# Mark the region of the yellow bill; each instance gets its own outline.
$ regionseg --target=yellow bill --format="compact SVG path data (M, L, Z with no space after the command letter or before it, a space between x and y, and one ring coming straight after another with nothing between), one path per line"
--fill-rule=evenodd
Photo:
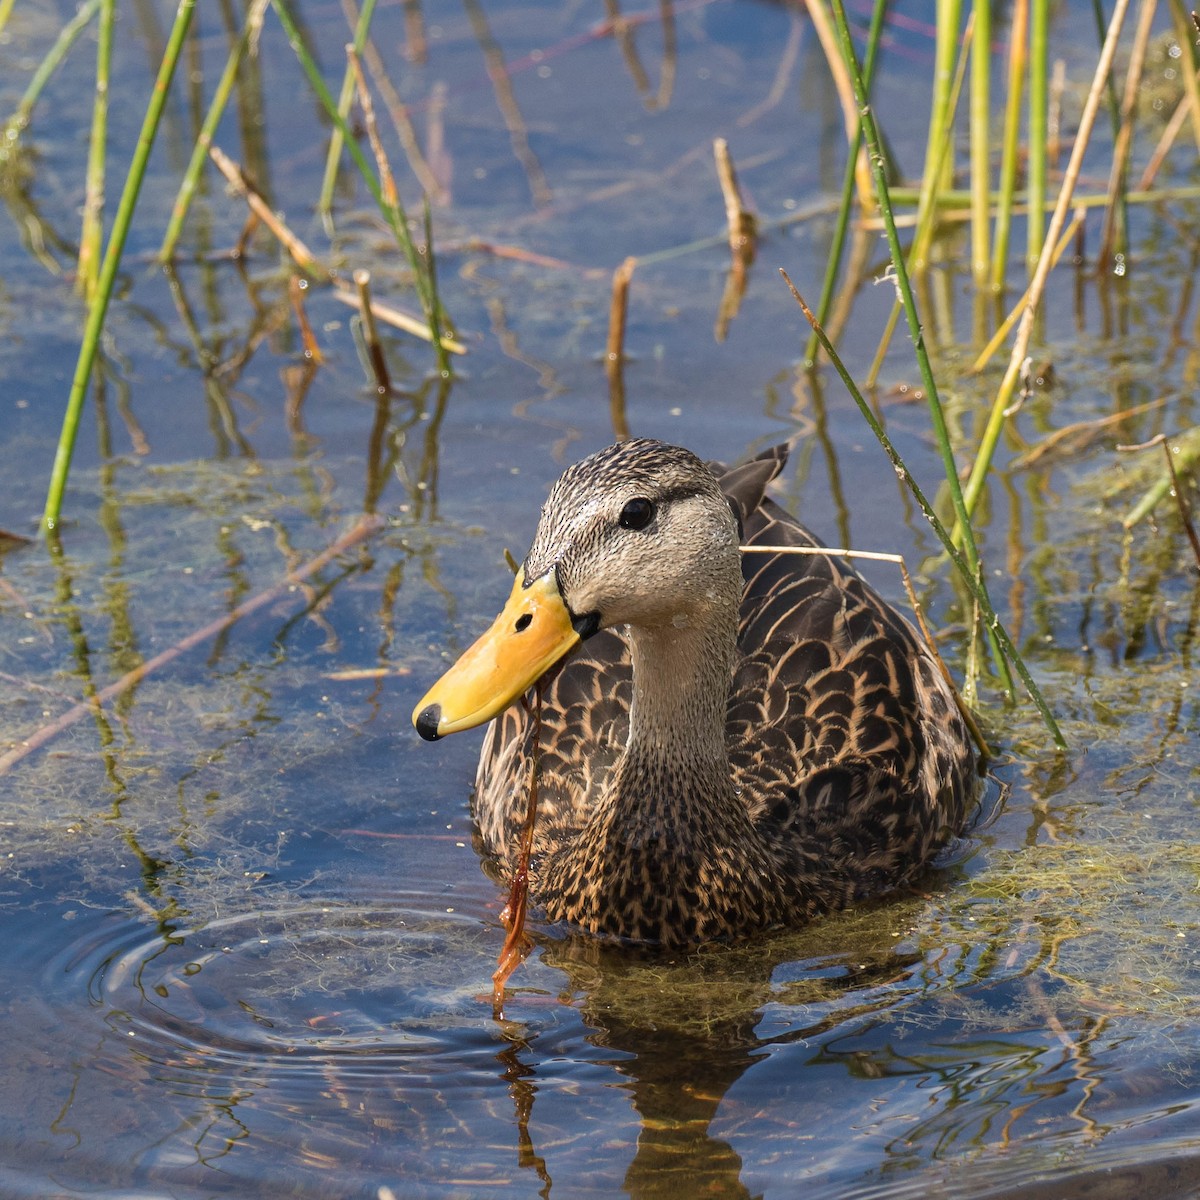
M554 569L525 586L523 569L517 573L509 599L492 625L431 688L414 709L412 720L421 737L431 740L482 724L502 712L580 641L580 633L574 628L570 612L559 591Z

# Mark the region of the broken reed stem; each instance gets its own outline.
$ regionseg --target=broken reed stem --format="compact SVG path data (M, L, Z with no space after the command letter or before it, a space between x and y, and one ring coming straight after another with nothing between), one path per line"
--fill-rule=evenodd
M624 343L630 282L638 263L637 257L626 258L615 271L613 276L610 309L610 320L606 352L606 366L609 371L619 369L624 357Z
M289 296L301 335L306 357L314 364L323 363L323 356L315 337L304 304L304 294L308 285L307 280L293 274L289 280Z
M255 217L267 227L302 271L315 278L329 279L330 273L315 257L301 239L297 237L275 213L244 175L239 165L230 159L217 145L209 147L209 156L238 196L244 199Z
M155 671L192 649L216 636L240 620L272 602L313 575L349 549L376 533L385 523L383 517L368 515L360 518L353 527L301 567L287 573L280 581L141 664L98 692L87 701L79 703L0 756L0 776L83 718L95 712L100 706L129 690Z
M757 219L746 207L738 184L727 141L723 138L716 138L713 144L716 169L724 200L730 249L736 258L753 260L757 233Z
M499 917L507 932L493 975L493 1014L495 1019L504 1020L503 1007L506 983L528 954L532 944L525 931L528 904L529 874L538 804L542 702L542 688L539 682L535 687L532 711L532 747L527 809L517 867L514 873L507 902Z
M365 269L357 269L352 276L358 292L358 304L364 339L375 378L377 390L381 393L389 393L391 389L390 379L372 308L369 289L370 281L370 272Z
M1136 187L1137 191L1144 192L1150 189L1157 174L1179 135L1185 122L1194 110L1190 96L1185 96L1178 103L1175 110L1163 130L1158 142L1145 167ZM1200 75L1193 78L1200 79ZM1198 123L1193 121L1194 127Z
M432 334L428 326L418 318L372 299L370 308L376 319L400 329L426 341L432 341ZM333 293L334 298L351 307L358 308L361 304L360 296L356 292L336 286ZM464 344L444 334L440 342L445 350L457 354L466 354L466 348Z
M935 638L927 623L903 556L895 553L866 551L818 546L779 546L763 545L740 545L739 550L743 553L764 553L793 554L813 557L829 555L851 559L892 563L898 567L909 602L925 642L954 698L960 713L980 754L990 759L992 752L971 710L962 697L950 671L941 654Z
M1034 321L1053 262L1053 255L1040 253L1029 291L1029 297L1012 350L1008 367L995 399L962 496L965 513L957 516L959 536L969 536L969 519L979 502L1006 417L1011 405L1033 330ZM1063 229L1074 189L1116 51L1119 35L1130 0L1116 0L1108 31L1085 104L1054 211L1043 243L1056 244Z

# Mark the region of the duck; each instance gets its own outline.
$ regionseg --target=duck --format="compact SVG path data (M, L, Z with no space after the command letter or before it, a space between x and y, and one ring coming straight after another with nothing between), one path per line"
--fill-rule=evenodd
M551 489L506 604L491 626L430 689L412 712L416 732L429 741L487 723L471 806L477 847L495 876L509 879L518 868L531 768L537 762L537 814L528 861L528 899L549 921L608 938L671 948L738 938L772 927L794 926L911 884L961 832L980 784L979 757L956 693L940 661L906 619L766 492L788 459L788 445L774 447L733 468L707 463L687 449L639 437L615 443L568 467Z

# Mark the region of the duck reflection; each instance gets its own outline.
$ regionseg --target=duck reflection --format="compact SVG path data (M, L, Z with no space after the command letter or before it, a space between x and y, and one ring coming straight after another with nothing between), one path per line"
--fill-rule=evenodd
M599 1050L613 1052L605 1061L621 1078L636 1114L636 1145L608 1142L615 1155L632 1156L624 1176L623 1190L631 1197L676 1197L693 1193L747 1198L753 1194L742 1181L743 1160L730 1142L713 1131L715 1119L737 1081L778 1046L817 1037L854 1015L887 1008L909 991L922 991L928 986L926 957L914 948L897 950L895 930L924 903L916 897L857 910L812 928L730 945L710 945L674 953L601 942L589 937L538 938L544 963L564 971L568 982L561 999L576 1006L593 1031L587 1040ZM514 1104L519 1165L538 1173L544 1195L550 1195L551 1174L537 1144L538 1071L543 1052L533 1028L511 1020L503 1025L506 1045L497 1058ZM519 985L508 1012L521 1010Z

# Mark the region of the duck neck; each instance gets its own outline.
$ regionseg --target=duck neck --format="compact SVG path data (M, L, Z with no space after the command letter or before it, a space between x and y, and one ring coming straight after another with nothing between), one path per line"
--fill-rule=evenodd
M628 629L633 679L633 690L626 758L632 763L684 769L688 775L698 770L728 781L729 769L726 736L728 696L735 652L736 612L720 623L710 622L702 626L694 622Z

